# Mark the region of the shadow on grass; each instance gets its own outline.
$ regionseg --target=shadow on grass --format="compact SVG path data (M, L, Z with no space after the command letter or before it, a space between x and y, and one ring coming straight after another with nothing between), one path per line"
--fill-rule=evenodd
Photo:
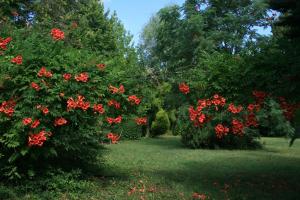
M265 159L258 162L250 160L246 158L238 161L233 159L225 160L221 162L210 161L205 163L200 161L192 161L184 163L184 167L172 170L161 170L156 172L158 176L163 177L167 180L176 184L181 184L185 188L190 188L196 192L206 192L209 194L217 195L216 199L268 199L273 200L278 199L291 200L300 199L300 159L288 159L282 156L275 155L272 161L265 155ZM248 166L244 163L248 162Z
M163 136L165 137L151 138L147 138L143 140L142 139L143 145L158 146L161 148L168 149L187 149L181 142L179 137L171 136Z

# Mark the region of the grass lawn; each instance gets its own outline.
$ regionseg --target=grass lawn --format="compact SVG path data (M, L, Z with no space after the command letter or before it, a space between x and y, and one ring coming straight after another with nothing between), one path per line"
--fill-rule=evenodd
M193 192L207 195L211 199L233 199L237 200L250 199L295 200L300 199L300 141L297 140L292 148L288 148L288 141L282 138L261 138L266 145L264 149L251 151L241 150L194 150L183 148L178 137L164 137L157 139L143 139L139 141L126 141L116 145L107 146L105 170L98 176L92 178L77 180L65 174L53 176L43 187L32 191L32 186L23 186L18 189L13 189L20 199L88 199L113 200L134 199L161 200L192 199ZM133 187L137 188L131 195L127 194Z

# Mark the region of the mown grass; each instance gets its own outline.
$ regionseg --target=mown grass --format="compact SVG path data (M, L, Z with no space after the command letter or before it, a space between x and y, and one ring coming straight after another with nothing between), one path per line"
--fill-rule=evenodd
M293 147L288 148L288 141L282 138L261 138L266 146L261 150L197 150L187 149L182 146L178 137L164 137L157 139L143 139L139 141L124 141L119 144L107 146L107 152L105 156L106 163L104 169L97 176L82 178L74 172L73 173L54 175L50 178L24 184L17 188L0 186L0 196L1 190L9 190L14 194L10 194L11 199L86 199L123 200L139 199L156 200L191 199L194 192L207 195L211 199L229 199L233 200L256 199L266 200L271 199L293 200L300 199L300 142L296 141ZM127 194L133 187L137 188L131 195Z

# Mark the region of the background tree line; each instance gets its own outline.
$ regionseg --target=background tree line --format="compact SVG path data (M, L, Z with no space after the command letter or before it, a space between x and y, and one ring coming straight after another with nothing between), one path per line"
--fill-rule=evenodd
M261 90L271 93L275 96L284 96L292 102L299 102L299 43L299 2L292 0L281 1L275 0L264 1L254 0L243 0L239 1L225 0L188 0L182 5L167 6L153 16L143 30L140 43L135 49L131 42L132 38L114 13L105 12L102 4L95 0L82 1L60 0L5 0L0 2L0 24L1 32L7 34L14 28L31 30L33 26L42 29L55 25L59 27L77 28L76 32L69 36L69 44L77 48L83 48L92 51L94 55L108 62L118 64L110 70L110 76L115 78L124 83L135 92L140 91L144 97L145 105L139 112L147 114L149 120L148 125L143 131L144 136L156 132L166 133L151 126L158 114L168 126L162 129L175 131L178 120L179 111L187 104L186 100L178 95L178 83L187 81L194 91L194 96L189 99L194 102L199 96L206 97L219 93L236 102L246 102L251 96L252 90ZM272 27L272 36L262 35L255 29L260 28Z
M187 0L182 6L174 5L165 7L153 16L143 30L138 48L139 63L148 70L151 78L152 84L158 86L164 86L165 92L157 91L157 97L161 99L159 107L169 112L169 116L178 115L179 111L186 102L178 96L178 83L187 82L194 90L195 96L208 97L216 93L223 94L227 98L237 103L245 103L252 98L251 94L253 90L260 90L271 94L275 97L282 96L286 98L292 103L299 103L299 34L299 2L294 0L288 1L278 1L274 0L266 1L244 0L240 1L224 0ZM263 35L256 29L268 28L272 28L272 35Z

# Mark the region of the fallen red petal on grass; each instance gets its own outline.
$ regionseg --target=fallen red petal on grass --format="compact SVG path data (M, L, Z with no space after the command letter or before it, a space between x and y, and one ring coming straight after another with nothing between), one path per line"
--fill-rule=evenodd
M128 196L129 196L136 192L136 187L135 187L131 188L132 189L128 192Z
M195 191L192 195L192 198L195 199L206 200L208 197L204 194L200 194L196 192Z
M140 196L140 200L145 200L145 197L144 196Z
M145 188L143 186L140 190L139 188L139 192L145 193L143 192L145 192Z
M153 187L151 187L146 191L151 192L156 192L156 188L152 186Z

